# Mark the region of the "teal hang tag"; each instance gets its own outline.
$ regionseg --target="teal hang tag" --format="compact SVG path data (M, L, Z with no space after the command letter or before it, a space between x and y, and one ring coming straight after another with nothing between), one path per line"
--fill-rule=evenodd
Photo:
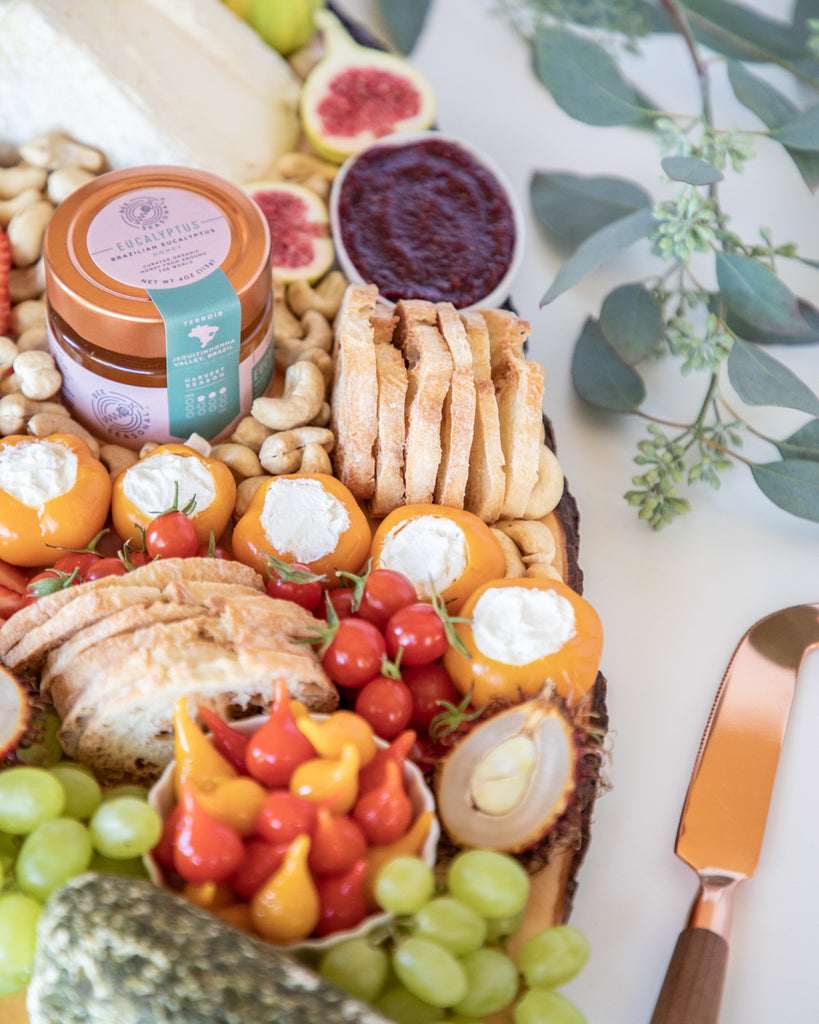
M239 372L241 337L241 306L239 298L222 269L217 267L206 278L176 287L147 289L165 324L169 430L172 435L183 438L197 433L210 440L226 428L240 414L240 395Z

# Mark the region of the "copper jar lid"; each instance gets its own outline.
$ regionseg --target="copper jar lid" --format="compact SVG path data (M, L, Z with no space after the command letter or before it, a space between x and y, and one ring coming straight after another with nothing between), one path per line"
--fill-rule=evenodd
M219 236L216 246L222 256L220 266L240 300L242 332L258 318L270 296L272 279L270 234L267 222L253 200L237 186L209 172L174 166L146 166L108 172L85 184L60 203L50 220L44 243L46 290L50 306L73 330L102 348L138 358L165 358L165 324L146 287L134 282L130 271L122 276L100 243L106 220L128 217L126 229L134 240L148 240L159 247L173 244L162 236L176 227L163 222L162 195L169 195L173 209L186 203L209 219ZM150 198L140 206L140 194Z

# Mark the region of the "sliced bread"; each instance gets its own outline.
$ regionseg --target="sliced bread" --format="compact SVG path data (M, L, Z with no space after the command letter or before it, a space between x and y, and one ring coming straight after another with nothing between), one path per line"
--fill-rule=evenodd
M435 490L435 503L454 508L463 508L474 431L476 399L472 351L468 335L455 307L450 302L437 305L437 321L440 332L448 347L453 363L453 368L450 386L444 401L441 429L442 453Z
M390 310L379 307L372 317L375 345L378 399L378 432L375 447L375 486L369 509L372 516L383 517L405 502L404 466L406 434L405 411L408 382L407 370L401 352L391 343L397 319Z

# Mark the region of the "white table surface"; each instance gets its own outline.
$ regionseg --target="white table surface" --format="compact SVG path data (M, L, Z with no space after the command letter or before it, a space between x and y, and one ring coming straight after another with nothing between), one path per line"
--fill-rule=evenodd
M620 496L630 485L634 441L644 433L636 419L596 416L571 390L569 367L574 342L586 317L598 315L601 300L615 284L636 279L656 263L639 247L544 308L538 305L562 260L538 230L528 197L530 177L536 169L619 175L637 181L658 197L658 152L652 139L630 130L584 127L561 112L531 72L528 49L493 11L493 0L437 0L411 60L431 79L439 102L438 125L482 147L506 170L527 210L529 229L525 262L513 287L514 304L533 327L530 354L547 369L545 411L554 423L561 462L580 509L585 595L597 607L607 631L603 659L612 729L609 792L598 801L572 919L589 937L594 951L585 972L566 989L593 1024L648 1024L671 951L696 893L696 875L672 853L677 825L693 762L717 687L737 642L756 619L787 605L819 601L819 526L787 515L765 499L743 467L730 470L720 491L694 490L694 512L657 534L641 523ZM819 708L819 654L805 663L794 705L757 874L738 887L720 1024L802 1024L819 1019L819 989L816 978L819 842L814 727ZM761 140L747 172L721 187L733 228L750 239L759 225L771 225L777 241L798 240L807 256L819 257L817 206L792 164L775 145ZM671 111L696 109L692 76L677 39L651 43L635 70L640 83ZM760 127L730 96L723 78L716 77L715 96L721 126ZM695 409L675 370L648 402L661 416L676 405ZM814 346L776 353L819 391L819 353ZM376 29L381 25L375 0L344 0L344 10ZM803 420L782 412L753 419L781 438ZM787 278L793 289L816 302L819 276L808 271ZM756 8L772 15L790 6L785 0L758 0ZM755 451L763 461L776 457L773 448Z

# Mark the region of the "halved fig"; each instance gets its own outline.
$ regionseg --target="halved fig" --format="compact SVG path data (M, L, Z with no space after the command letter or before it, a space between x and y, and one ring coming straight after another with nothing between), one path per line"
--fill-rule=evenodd
M436 777L437 810L442 825L455 845L517 853L527 849L544 838L567 810L575 789L579 754L573 726L566 714L562 703L548 691L536 697L502 711L471 729L440 765Z
M330 231L327 205L319 195L308 188L298 184L273 181L260 181L247 184L243 187L262 211L270 227L274 278L286 283L299 279L312 282L323 276L334 263L335 253Z
M0 758L5 757L16 749L24 736L30 720L31 713L26 690L17 678L5 667L0 666Z
M315 150L327 160L338 163L380 138L393 132L429 129L434 119L435 99L433 91L426 78L405 60L397 55L363 46L354 41L337 18L327 10L318 10L313 20L324 36L325 54L313 68L304 81L300 99L302 122L306 136Z

